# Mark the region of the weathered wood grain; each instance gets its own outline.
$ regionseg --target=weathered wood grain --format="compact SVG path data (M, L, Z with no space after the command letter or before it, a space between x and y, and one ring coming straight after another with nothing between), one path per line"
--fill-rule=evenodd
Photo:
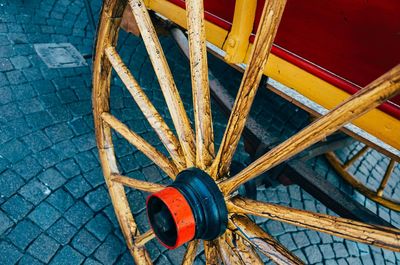
M377 195L380 197L382 197L384 190L392 173L394 169L395 164L395 160L393 159L391 159L388 165L382 180L381 181L379 186L377 190Z
M181 264L184 265L189 265L193 264L194 261L196 256L196 252L199 244L199 240L197 239L194 240L188 243L188 246L185 253Z
M229 237L231 233L228 229L223 235L218 238L218 242L217 244L219 251L220 255L224 265L246 265L239 255L235 252L233 248L228 242L232 241Z
M394 251L400 251L400 230L398 229L371 225L360 222L338 217L287 207L264 202L256 201L240 197L234 197L227 203L228 211L232 213L238 213L254 215L267 218L310 229L326 233L343 238L355 241L388 249Z
M93 92L92 97L95 128L97 145L105 179L118 221L130 251L135 260L136 264L151 264L151 260L147 251L141 247L135 247L132 239L140 234L131 212L125 193L123 185L111 181L111 174L118 173L112 142L111 131L108 125L103 122L101 115L104 112L109 112L110 79L111 75L111 65L105 54L105 48L116 44L122 14L128 2L124 0L105 0L103 3L100 22L98 28L94 59L93 64Z
M160 191L165 188L165 186L157 183L149 182L135 179L117 174L112 174L111 176L111 180L118 183L122 184L125 186L139 190L146 192L153 193Z
M347 169L356 161L369 150L370 147L367 145L366 145L361 149L353 156L347 161L343 164L343 168L346 170Z
M239 214L235 214L230 217L230 221L229 228L233 230L241 236L271 260L277 264L287 265L296 264L304 264L299 258L294 255L281 244L252 221L248 217Z
M186 163L185 158L178 140L163 119L137 82L120 57L114 47L106 47L106 53L113 67L123 82L149 123L155 131L174 161L177 167L180 171L186 168Z
M151 240L155 238L155 235L152 229L151 229L140 235L135 237L134 239L134 243L136 247L142 247Z
M228 171L242 133L261 79L263 74L263 70L266 64L285 6L287 0L277 0L273 1L266 1L260 23L263 26L258 27L257 33L252 52L241 83L222 141L216 157L210 170L210 174L217 179L224 176Z
M186 158L186 163L187 167L193 166L195 162L195 152L196 148L194 135L189 120L173 78L165 56L153 25L147 9L142 0L128 0L131 7L151 61L169 110L182 148Z
M243 263L243 264L262 265L264 264L259 256L255 251L252 246L236 233L236 231L228 229L225 233L225 240L232 250L240 259Z
M206 37L204 21L204 13L203 0L186 0L186 7L188 35L190 57L191 74L193 101L195 122L196 144L196 167L204 170L210 166L214 156L214 142L212 116L210 102L210 93L208 77L207 52L206 43Z
M320 118L298 133L285 141L268 152L255 161L242 171L233 177L220 183L220 188L226 196L241 185L263 173L269 169L292 157L310 146L336 131L346 124L370 110L378 106L382 103L400 92L400 65L398 65L338 106L325 115Z
M132 131L124 124L108 112L105 112L100 115L107 124L121 135L130 143L134 146L145 155L152 161L157 165L170 177L174 180L179 171L175 165L166 157L162 153L157 150L140 136Z
M325 156L330 163L337 172L354 188L370 199L376 202L396 211L400 211L400 201L397 201L394 199L378 195L377 192L364 185L364 183L360 181L347 170L344 169L341 162L334 152L328 152Z
M204 248L206 263L206 265L217 265L221 264L220 259L220 254L217 247L217 240L213 240L215 241L204 241Z

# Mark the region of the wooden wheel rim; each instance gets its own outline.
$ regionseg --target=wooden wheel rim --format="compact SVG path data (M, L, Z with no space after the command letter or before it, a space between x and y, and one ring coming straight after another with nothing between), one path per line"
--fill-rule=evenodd
M310 145L335 131L346 123L375 107L400 91L400 66L398 66L301 132L263 156L238 174L230 178L225 178L235 151L259 83L285 4L284 0L269 1L264 8L259 29L256 38L253 51L238 94L220 149L214 159L214 148L207 73L207 63L205 53L205 33L202 0L187 1L189 36L193 92L195 108L195 123L196 141L181 102L164 56L145 6L141 0L105 0L103 4L94 60L93 88L93 107L97 144L105 178L120 226L132 255L138 264L151 264L150 257L145 248L145 243L155 237L151 230L140 235L129 207L124 188L126 186L149 192L155 192L164 189L163 185L141 181L121 176L118 170L111 135L111 128L113 128L152 160L173 179L180 170L194 165L208 172L215 179L224 178L217 182L220 189L225 196L230 214L228 229L222 236L212 241L204 241L206 262L213 265L221 260L226 264L262 264L261 260L254 249L257 248L275 262L281 264L302 264L300 260L274 239L247 218L246 214L257 215L285 222L400 252L400 231L396 229L373 226L354 221L250 200L233 196L232 193L242 184L294 155ZM124 65L115 50L122 15L128 2L131 6L157 75L162 82L161 86L177 131L178 137L174 136L168 128ZM146 116L171 155L172 161L163 155L110 114L110 80L112 67L116 70L143 112L148 109ZM183 264L189 264L194 260L199 240L192 240L185 254Z
M330 152L325 154L328 161L330 163L337 173L341 175L346 182L362 194L373 201L393 210L400 211L400 201L395 200L384 196L378 196L377 191L370 188L365 185L361 182L351 173L347 169L334 152Z

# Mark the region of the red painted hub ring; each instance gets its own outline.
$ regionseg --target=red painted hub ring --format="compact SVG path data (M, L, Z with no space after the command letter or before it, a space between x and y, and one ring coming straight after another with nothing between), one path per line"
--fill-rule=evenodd
M171 214L176 227L176 231L177 235L176 240L174 245L167 245L159 238L160 243L169 249L174 249L193 239L195 235L196 229L195 217L190 206L188 202L178 189L172 187L168 187L158 192L148 196L146 204L148 204L149 200L153 198L157 198L163 202L168 209ZM154 227L151 228L154 230ZM150 219L148 215L149 221Z

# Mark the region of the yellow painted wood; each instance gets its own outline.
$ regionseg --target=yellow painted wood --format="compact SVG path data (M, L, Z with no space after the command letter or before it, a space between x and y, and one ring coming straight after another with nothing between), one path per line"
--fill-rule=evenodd
M381 104L381 103L394 96L400 92L400 64L399 64L377 79L344 102L329 112L312 123L301 131L275 147L255 161L246 168L236 175L220 183L219 186L222 191L226 195L239 188L239 186L295 155L328 136L356 118Z
M129 248L137 264L151 264L151 260L143 245L154 237L154 233L150 230L140 235L128 203L123 185L148 191L158 191L164 187L161 185L134 180L121 176L118 170L112 142L111 128L116 129L127 139L140 148L142 152L151 157L156 164L170 175L175 176L177 170L174 164L160 154L155 149L111 115L109 105L111 66L105 51L107 47L115 46L117 40L119 24L127 1L123 0L105 0L103 4L103 11L101 19L94 63L93 82L93 104L97 143L104 174L117 217ZM369 225L345 219L288 208L260 202L252 202L245 199L243 204L235 198L227 200L229 211L241 214L247 213L266 217L336 235L366 243L399 251L399 230L395 229ZM162 81L166 89L170 108L180 117L185 116L181 103L165 60L161 55L162 51L143 2L150 6L151 0L129 0L134 9L136 17L150 55L154 61L160 62L154 67L162 67L157 70L163 76ZM220 264L221 257L225 264L258 264L260 261L248 241L235 238L241 235L239 232L230 230L221 237L213 241L205 241L205 255L207 264ZM254 166L247 169L248 173L256 174L264 169L267 164L272 165L284 157L289 156L309 143L307 139L312 138L314 132L319 130L310 130L293 137L294 141L286 145L287 150L276 152L278 158ZM393 91L389 84L385 93L374 93L368 90L355 96L360 102L360 113L365 109L366 102L377 102L376 97L381 96L381 100ZM343 115L327 115L326 121L335 125L335 119L344 120L353 114L346 113L359 110L350 108L343 108ZM244 180L238 177L232 182L223 181L219 184L223 191L228 194L234 187ZM192 241L186 254L184 264L192 262L195 254L198 241ZM258 231L261 236L266 236L253 226L250 232ZM187 148L193 143L189 141L183 141ZM191 154L185 154L187 158L193 162ZM312 129L320 128L317 121ZM257 77L261 75L261 71L257 71ZM190 130L190 125L184 129ZM267 253L275 254L273 250ZM186 121L180 122L187 125ZM188 135L180 135L184 138ZM264 248L270 245L264 244ZM398 82L397 78L393 83Z
M297 91L301 94L324 107L328 109L332 109L350 96L350 94L313 75L302 69L280 58L273 54L271 54L268 59L264 74ZM357 126L397 149L400 149L400 137L398 137L400 130L400 121L380 110L375 109L352 121ZM148 0L147 6L151 9L161 14L180 26L186 29L186 23L185 10L165 0ZM206 21L206 32L207 40L222 50L229 32L222 28ZM247 51L246 59L242 62L247 64L252 48L251 43Z
M108 58L114 69L121 79L129 92L137 104L149 123L155 131L174 161L179 170L180 171L186 168L186 161L182 151L182 149L178 140L170 129L138 83L121 59L119 55L114 47L108 47L105 51Z
M204 22L204 15L203 0L187 0L186 4L188 27L188 38L191 75L194 115L195 122L196 160L196 167L205 170L210 166L214 156L214 137L212 119L208 73L207 52L205 31Z
M309 73L302 69L272 54L269 58L264 74L289 87L294 89L304 96L324 107L327 109L332 109L337 105L349 98L350 94ZM400 137L398 137L400 130L400 120L397 119L378 109L374 109L355 120L352 123L374 136L397 149L400 149Z
M173 122L184 154L186 158L186 163L187 167L193 166L195 162L195 140L193 131L191 125L174 80L166 58L147 9L142 0L127 0L130 6L134 15L144 43L160 85L161 90L163 94Z
M383 196L383 193L385 188L392 173L394 169L395 164L395 160L393 159L391 159L387 168L384 175L383 179L382 179L378 189L377 190L377 195L381 197Z
M186 13L184 9L177 6L167 1L163 0L148 0L147 7L156 12L169 19L183 28L187 28ZM228 32L225 30L207 21L205 23L206 33L206 37L208 41L219 47L222 47L226 39Z
M260 20L260 24L265 26L258 28L254 48L251 54L249 64L245 71L227 126L217 154L210 169L210 175L217 179L225 176L230 167L231 161L235 152L243 130L263 74L263 70L267 61L286 3L286 0L276 0L274 1L268 1L264 7L262 15Z
M360 150L352 157L347 161L344 163L343 167L345 170L347 169L356 161L368 151L369 147L369 146L366 145Z
M257 0L236 0L233 20L230 32L227 39L224 44L223 49L226 53L224 59L229 63L240 63L244 61L249 45L249 38L252 32L256 11L257 4Z

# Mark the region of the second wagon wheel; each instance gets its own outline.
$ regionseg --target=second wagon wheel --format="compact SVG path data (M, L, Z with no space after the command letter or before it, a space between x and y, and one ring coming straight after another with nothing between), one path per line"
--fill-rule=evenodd
M400 175L396 171L396 166L398 167L400 159L398 150L393 150L397 152L385 152L388 154L383 154L367 143L362 143L357 141L356 143L343 149L329 152L326 155L328 161L333 167L343 178L347 182L353 187L368 198L384 206L393 210L400 211L400 194L396 193L395 187L399 179ZM372 167L379 172L375 174L377 179L373 178L373 176L365 176L365 173L356 170L363 167L372 173ZM370 156L377 156L381 159L374 164L376 165L370 165L367 161ZM373 181L369 181L370 177Z
M238 196L236 191L243 184L291 157L336 131L342 126L400 92L400 64L334 109L298 133L274 148L234 176L229 176L229 169L262 75L285 5L285 0L267 1L263 13L250 58L219 150L215 154L210 106L203 6L202 0L186 0L195 127L192 129L148 12L142 0L104 0L97 39L93 78L93 106L97 143L103 171L117 217L128 246L137 265L152 263L144 245L155 236L165 246L170 249L176 248L188 242L188 246L182 262L189 265L193 262L199 242L203 239L207 264L219 264L221 260L226 264L258 264L262 262L255 249L261 252L278 264L302 264L299 259L253 222L246 215L253 215L268 218L352 240L400 252L400 230L392 228L371 225L351 220L277 205L267 202L255 201ZM170 129L122 61L115 49L122 14L127 4L130 5L165 98L177 135ZM113 67L169 153L168 158L111 114L109 99L111 71ZM167 187L157 184L120 175L112 141L112 130L116 131L150 159L174 181ZM147 213L152 229L140 235L128 203L124 186L152 193L147 200Z

